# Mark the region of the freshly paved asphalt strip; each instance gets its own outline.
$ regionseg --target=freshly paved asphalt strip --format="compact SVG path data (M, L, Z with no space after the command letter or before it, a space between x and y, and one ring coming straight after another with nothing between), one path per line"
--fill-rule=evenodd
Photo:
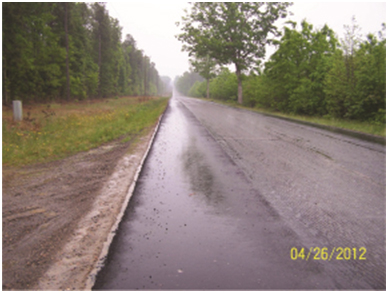
M134 194L111 246L106 264L97 277L94 290L143 289L181 290L195 289L385 289L385 146L350 138L307 126L197 100L174 96L167 109L149 156L146 161ZM359 258L365 249L364 260ZM305 248L304 255L300 251Z

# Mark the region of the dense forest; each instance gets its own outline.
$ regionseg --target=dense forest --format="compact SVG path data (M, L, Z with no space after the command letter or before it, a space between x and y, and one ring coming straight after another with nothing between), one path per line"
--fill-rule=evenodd
M46 2L36 3L7 2L2 4L3 16L2 24L3 28L3 104L7 104L16 99L28 102L32 101L67 100L79 100L89 98L102 98L123 95L156 95L164 94L165 85L163 81L170 79L160 77L154 63L144 53L141 49L137 48L135 39L131 35L127 35L122 43L121 28L117 19L112 18L103 4L99 3L74 3L70 2L56 3Z
M205 3L201 6L194 4L194 13L185 18L186 24L185 33L178 37L184 42L184 47L198 64L198 54L206 57L205 49L214 50L213 59L217 61L212 70L216 73L213 78L200 80L197 75L202 73L197 66L192 66L191 70L176 78L175 87L183 94L194 97L207 97L207 87L211 98L239 102L239 78L242 85L243 106L263 108L288 113L311 116L319 116L348 119L378 123L386 123L386 49L385 24L382 25L382 31L377 35L369 34L363 39L359 33L360 29L353 17L352 25L345 25L345 36L341 39L326 25L318 30L304 20L299 24L289 21L279 35L270 42L275 48L275 52L262 64L260 59L250 66L246 66L240 77L226 66L228 63L217 57L217 52L230 50L234 43L222 44L216 39L205 47L204 42L211 38L211 31L204 32L205 38L194 39L201 34L192 23L199 20L205 25L204 16L210 8ZM225 16L225 24L232 19L235 26L239 24L235 16L243 13ZM208 28L220 25L211 23L215 9L209 15ZM240 44L248 44L246 40L240 39ZM237 34L230 37L237 39ZM198 14L201 18L195 18Z

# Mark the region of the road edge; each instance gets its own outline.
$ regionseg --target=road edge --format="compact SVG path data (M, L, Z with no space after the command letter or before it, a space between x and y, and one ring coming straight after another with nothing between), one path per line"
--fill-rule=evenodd
M301 120L285 117L275 115L266 113L258 113L260 114L271 117L281 119L287 121L296 123L317 128L327 130L332 132L341 134L371 142L377 143L379 144L386 145L386 138L379 136L365 133L353 130L320 124ZM254 111L249 111L252 112L256 112ZM242 109L240 110L244 110L246 109ZM245 110L248 111L250 110Z
M78 221L76 229L72 232L72 236L58 253L56 259L39 280L32 290L91 290L94 284L97 274L103 266L111 243L124 214L134 190L143 166L152 146L162 120L168 106L168 104L155 123L148 132L140 137L140 141L134 144L133 149L129 148L126 154L122 156L116 164L115 169L108 179L104 182L103 186L94 201L91 209Z
M146 159L147 159L149 153L152 146L160 125L165 113L165 110L159 118L158 122L155 128L146 150L138 166L135 174L128 190L120 211L117 216L116 221L111 228L107 238L104 243L99 257L93 268L90 272L88 276L83 290L91 291L95 283L97 276L99 272L104 266L109 250L111 244L121 221L127 208L136 186L139 177ZM166 108L167 110L168 104Z
M300 124L317 128L327 130L331 132L337 133L349 136L354 138L358 138L367 141L377 143L382 145L386 145L386 138L382 136L379 136L358 131L342 128L315 123L296 119L287 117L280 116L273 114L261 112L256 111L235 106L224 104L220 102L209 101L196 98L188 97L186 98L195 99L206 102L213 103L226 107L248 112L258 114L283 120Z

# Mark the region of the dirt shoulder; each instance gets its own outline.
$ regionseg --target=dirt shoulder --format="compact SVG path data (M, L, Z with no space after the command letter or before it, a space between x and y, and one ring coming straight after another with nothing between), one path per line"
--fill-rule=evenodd
M122 212L122 208L129 199L134 180L151 141L157 125L136 139L126 143L115 141L92 150L75 155L59 161L20 168L3 168L2 226L3 248L3 290L81 290L90 289L93 282L93 275L97 270L114 234L110 231L115 228Z

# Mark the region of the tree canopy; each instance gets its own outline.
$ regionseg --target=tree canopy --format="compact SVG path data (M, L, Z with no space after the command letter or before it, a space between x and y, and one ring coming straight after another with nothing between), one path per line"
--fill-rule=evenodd
M182 33L177 36L178 40L183 42L183 50L189 52L190 56L195 55L202 57L208 56L217 61L219 65L223 65L234 64L238 81L238 102L243 103L241 75L243 71L248 69L260 59L264 58L265 54L265 45L271 42L270 36L277 36L279 32L274 24L277 19L286 17L287 13L287 8L291 3L263 2L197 2L192 4L191 11L186 14L182 19Z
M207 82L206 97L209 98L209 85L210 79L216 77L217 73L217 64L215 60L213 59L208 55L207 55L203 57L199 56L195 56L197 57L190 59L190 63L193 69L193 71L198 72L202 77L206 79Z
M136 47L136 43L132 36L127 35L125 40L121 43L121 28L118 20L111 17L103 3L58 3L44 2L38 3L4 2L2 6L3 10L3 53L2 57L3 65L3 103L9 102L13 99L20 99L24 101L41 101L57 99L84 99L88 97L107 97L119 95L153 95L163 91L163 84L153 62L141 50Z
M301 115L318 116L365 121L380 124L386 124L386 49L385 24L377 35L369 34L363 39L359 33L355 18L351 25L345 26L345 36L340 41L334 31L326 25L318 29L304 20L300 24L289 22L290 26L284 27L281 38L273 43L277 48L269 59L257 70L252 70L247 74L243 74L244 98L244 105L264 108ZM238 87L238 82L227 69L223 69L210 82L210 98L238 101L234 93ZM205 97L205 82L197 81L184 93L197 97ZM181 82L182 77L176 81Z

